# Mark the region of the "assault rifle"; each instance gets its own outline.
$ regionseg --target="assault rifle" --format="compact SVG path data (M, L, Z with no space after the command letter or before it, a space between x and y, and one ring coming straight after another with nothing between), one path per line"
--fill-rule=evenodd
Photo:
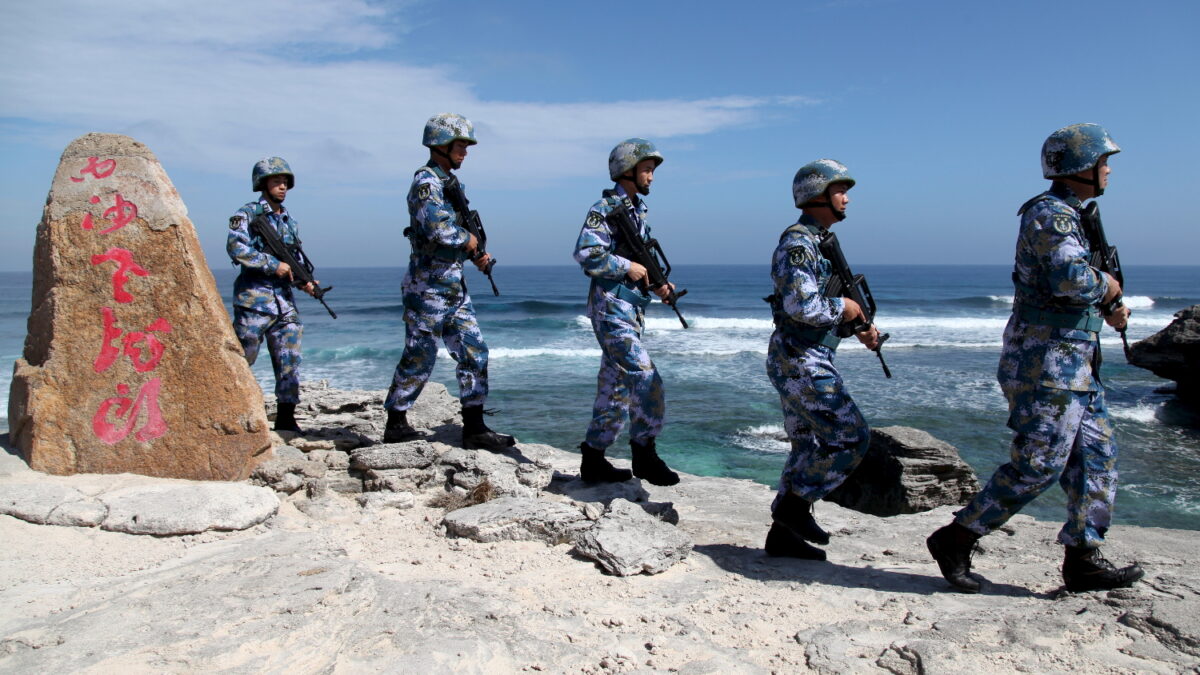
M295 245L290 247L283 242L268 221L265 212L254 218L250 224L250 232L261 239L271 255L291 268L293 283L296 287L303 287L310 283L314 284L313 296L324 306L332 318L336 319L337 315L322 298L332 287L321 288L315 284L313 273L314 267L309 258L303 251L298 236Z
M1089 242L1090 252L1089 264L1110 275L1124 288L1124 279L1117 248L1109 245L1105 235L1097 202L1092 201L1084 209L1081 215L1081 227ZM1113 300L1099 307L1104 316L1110 316L1123 307L1122 296L1120 292ZM1121 337L1126 358L1130 359L1130 349L1125 328L1119 331Z
M645 267L647 274L641 283L649 292L669 284L668 278L671 272L671 266L657 240L653 238L643 240L633 214L634 208L628 197L622 197L617 207L610 212L607 219L616 229L622 243L618 250L618 254ZM677 306L678 299L686 294L686 290L677 291L671 290L663 301L675 311L684 329L690 327Z
M457 215L457 224L476 238L477 246L473 260L477 260L487 254L486 249L487 236L477 211L469 209L469 202L466 198L456 175L450 174L448 179L443 183L443 194L448 197ZM493 257L482 270L491 284L495 296L499 296L499 292L492 276L492 271L497 261Z
M853 274L844 256L835 233L830 231L824 234L819 244L820 253L832 264L833 274L825 290L826 297L848 297L859 305L863 313L863 318L839 324L836 329L837 336L844 338L871 329L876 312L876 305L866 280L862 274ZM883 332L874 351L878 357L886 378L893 377L881 352L883 344L891 335Z

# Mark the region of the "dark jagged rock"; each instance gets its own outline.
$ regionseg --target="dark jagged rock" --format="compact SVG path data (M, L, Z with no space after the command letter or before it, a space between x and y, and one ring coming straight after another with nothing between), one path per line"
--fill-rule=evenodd
M1182 399L1189 401L1193 407L1200 407L1200 305L1194 305L1176 313L1172 323L1158 333L1137 342L1131 347L1130 364L1149 370L1159 377L1175 381L1177 385L1176 394Z
M846 481L825 498L842 506L875 516L889 516L927 511L940 506L964 503L981 488L971 467L962 460L954 447L921 430L899 426L872 429L870 449L862 462Z

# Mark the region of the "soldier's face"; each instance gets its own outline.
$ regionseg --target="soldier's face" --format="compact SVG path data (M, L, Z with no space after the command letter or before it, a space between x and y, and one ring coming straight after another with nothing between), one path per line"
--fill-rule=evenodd
M457 169L461 167L462 163L467 156L469 144L463 140L456 140L451 143L448 153L450 157L450 162L453 169Z
M1103 156L1096 165L1099 169L1098 176L1099 187L1102 191L1108 187L1109 175L1111 173L1111 169L1108 164L1109 155Z
M636 165L634 170L635 186L639 194L647 196L650 192L650 187L654 179L654 173L656 166L656 162L652 159L644 159Z
M833 210L843 213L850 202L848 195L849 186L844 183L835 183L829 187L829 199Z
M265 181L265 191L270 199L277 203L282 203L286 196L288 189L286 176L278 175L274 176L269 176Z

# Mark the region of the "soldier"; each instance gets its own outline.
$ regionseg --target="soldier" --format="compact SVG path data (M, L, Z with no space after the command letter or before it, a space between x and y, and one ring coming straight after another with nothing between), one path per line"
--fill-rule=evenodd
M772 259L773 296L769 297L776 327L770 339L766 370L780 397L791 451L782 472L778 493L772 504L772 524L764 546L769 555L825 560L825 551L808 543L827 545L830 537L813 518L813 504L839 486L864 458L870 441L868 425L844 386L832 360L840 340L835 331L839 324L863 319L862 309L852 298L826 297L824 290L832 274L831 263L820 253L819 242L832 225L846 218L847 191L856 184L844 164L823 158L800 167L791 186L796 207L803 212L797 223L784 230ZM879 345L879 332L873 327L856 335L860 342L873 350Z
M444 183L451 177L451 171L460 168L471 145L477 144L470 121L458 114L438 114L426 122L422 142L430 151L430 160L416 172L407 198L411 224L403 231L413 247L402 287L406 335L404 352L396 368L385 404L387 415L384 442L403 442L421 436L407 421L407 413L420 394L433 369L437 353L437 341L440 337L455 362L460 394L464 447L500 451L515 444L513 437L494 432L483 422L484 406L488 392L488 354L463 277L463 261L471 259L482 271L492 259L488 254L476 255L478 240L458 224L459 215L443 192Z
M593 417L580 448L582 452L580 475L585 482L619 482L631 479L631 471L616 468L603 456L622 428L627 414L631 422L632 475L660 486L675 485L680 479L657 454L655 440L661 431L665 409L662 379L641 342L645 309L652 299L640 286L647 274L646 267L619 254L622 243L605 218L625 197L631 201L642 236L649 240L650 230L645 221L648 208L640 197L649 194L655 170L664 159L651 142L636 137L619 143L609 154L609 173L616 186L605 192L589 211L576 244L574 257L590 279L588 314L602 353ZM654 291L661 298L667 298L674 285L667 284Z
M972 547L981 536L992 532L1057 480L1068 497L1068 518L1057 538L1066 548L1062 572L1067 590L1075 592L1128 586L1144 575L1138 564L1116 569L1099 551L1109 526L1117 482L1117 449L1100 379L1098 333L1105 322L1119 330L1125 328L1130 310L1120 305L1102 317L1099 309L1120 298L1120 283L1089 264L1089 243L1080 227L1082 201L1102 195L1109 179L1108 157L1121 150L1101 126L1081 123L1053 132L1042 146L1043 176L1052 181L1050 189L1025 203L1017 213L1021 218L1014 266L1015 303L1005 333L997 377L1010 407L1008 426L1015 432L1009 462L999 467L983 490L946 525L927 538L927 546L944 576L957 590L978 593L981 583L970 575Z
M234 265L242 267L234 285L234 329L249 363L255 362L261 342L266 339L275 375L277 408L274 430L301 433L293 415L299 399L299 368L301 361L300 345L303 328L293 297L293 272L288 265L268 253L262 240L250 233L250 223L262 215L286 245L295 245L299 241L296 221L283 205L287 194L295 185L294 175L287 162L279 157L268 157L256 163L252 171L252 189L261 193L259 199L243 206L231 217L226 249ZM317 290L317 283L309 283L301 288L311 295Z

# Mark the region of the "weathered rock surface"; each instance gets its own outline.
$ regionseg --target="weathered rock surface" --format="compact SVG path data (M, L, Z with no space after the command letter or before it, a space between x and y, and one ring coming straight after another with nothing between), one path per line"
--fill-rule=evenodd
M449 534L485 543L506 540L527 540L540 541L552 545L574 541L580 532L591 527L592 523L578 506L535 498L501 497L484 503L452 511L444 517L443 522Z
M108 507L108 514L101 525L102 529L133 534L170 535L192 534L212 530L242 530L265 521L277 512L280 502L272 490L238 483L212 483L195 484L171 484L130 487L102 494L98 499Z
M245 479L270 446L260 389L248 368L183 202L150 149L126 136L92 133L76 139L65 149L51 187L35 244L32 305L23 357L16 362L9 398L10 438L34 469L56 474L133 472L147 475L209 480Z
M446 476L447 484L469 492L485 481L489 483L493 492L500 496L537 497L540 490L550 484L554 472L548 465L514 457L506 454L496 454L485 451L454 449L440 456L438 463Z
M963 461L953 446L923 431L908 427L892 426L872 430L870 449L858 468L825 499L839 505L876 516L888 516L925 511L941 506L966 503L981 488L971 467Z
M595 560L608 572L620 576L627 576L640 573L655 574L665 571L686 557L692 551L692 540L678 529L650 515L638 505L622 499L613 500L607 512L589 529L581 534L576 541L575 550L582 555Z
M1175 381L1177 385L1176 393L1181 398L1200 405L1200 305L1194 305L1176 313L1172 323L1157 333L1131 345L1130 364L1149 370L1159 377Z

